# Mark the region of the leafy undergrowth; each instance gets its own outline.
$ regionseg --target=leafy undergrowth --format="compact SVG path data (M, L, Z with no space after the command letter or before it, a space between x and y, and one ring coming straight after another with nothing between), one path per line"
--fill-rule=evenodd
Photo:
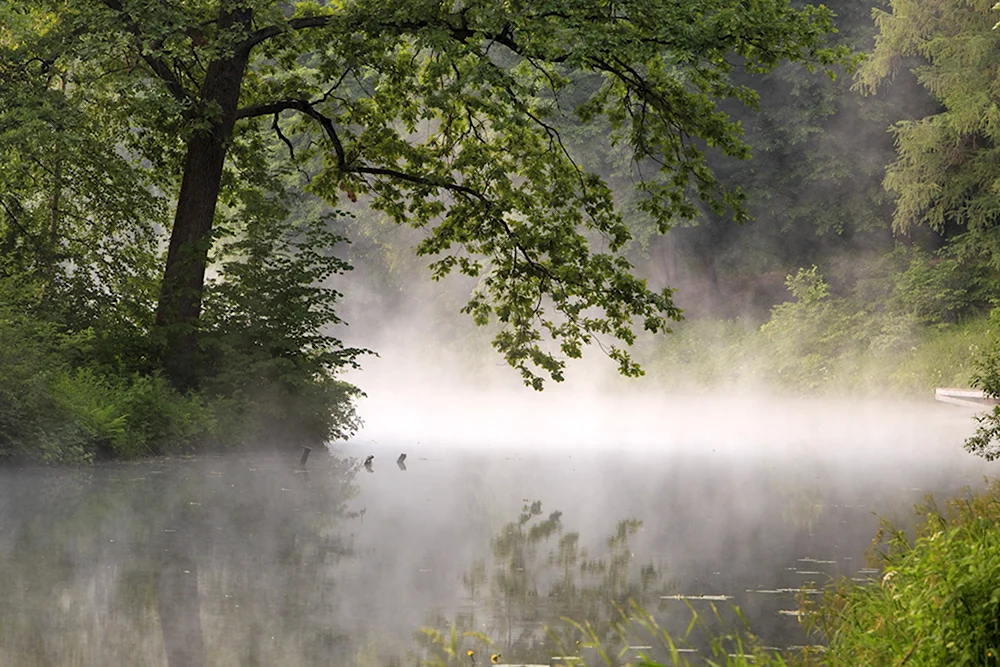
M890 395L901 397L928 397L939 386L969 386L976 371L976 363L990 342L991 323L980 297L958 305L948 302L935 311L932 306L940 301L939 290L930 290L934 298L924 295L901 278L909 273L883 275L883 282L900 283L883 294L869 295L861 286L847 296L835 295L815 266L788 276L786 283L793 299L774 307L763 326L746 320L696 320L679 324L674 335L644 349L643 360L655 382L672 389L694 390L720 388L767 389L784 393Z

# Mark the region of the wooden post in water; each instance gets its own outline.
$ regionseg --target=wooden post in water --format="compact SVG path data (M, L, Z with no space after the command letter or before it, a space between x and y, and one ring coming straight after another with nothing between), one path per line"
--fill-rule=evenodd
M308 458L311 451L311 448L307 446L303 446L303 450L300 458L299 465L301 467L305 467Z

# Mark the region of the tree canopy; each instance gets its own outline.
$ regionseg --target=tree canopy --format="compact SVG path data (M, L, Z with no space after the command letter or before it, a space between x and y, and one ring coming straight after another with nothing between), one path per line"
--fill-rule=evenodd
M940 110L918 119L898 122L893 128L897 147L897 160L886 169L885 188L895 196L896 205L893 222L896 229L904 231L916 224L926 224L941 232L966 232L962 245L970 252L983 254L1000 266L1000 238L997 223L1000 206L997 172L1000 155L1000 107L997 103L1000 68L1000 35L993 28L997 20L990 0L967 2L922 2L910 0L892 0L888 10L873 10L878 33L873 53L860 69L857 84L864 92L876 92L902 68L911 68L920 84L940 102Z
M219 224L253 202L285 190L289 181L329 203L361 197L399 222L427 229L418 252L432 256L436 276L457 270L481 279L466 308L477 322L500 321L495 346L529 383L540 388L539 370L558 381L567 357L579 357L585 344L603 336L627 344L634 340L634 323L657 332L679 315L667 290L654 291L637 278L621 251L631 236L604 178L584 168L562 140L566 123L603 120L612 146L634 166L642 207L663 226L698 213L698 201L743 216L740 193L722 188L706 163L706 150L745 159L741 128L719 105L731 100L754 107L757 94L732 78L739 69L760 73L788 61L824 66L846 61L846 52L827 43L833 20L828 9L776 0L734 4L717 0L594 2L441 2L214 0L149 3L136 0L30 0L4 8L0 64L14 85L4 87L0 104L3 154L39 153L32 144L48 141L44 164L4 165L19 174L6 182L14 236L38 238L41 221L48 218L55 246L67 243L56 221L66 205L63 189L85 185L75 174L98 173L102 179L73 204L90 233L121 216L131 219L117 234L156 226L158 211L174 211L169 250L159 291L155 332L163 342L162 363L180 385L194 383L205 272ZM613 344L607 349L626 375L641 372L623 349Z

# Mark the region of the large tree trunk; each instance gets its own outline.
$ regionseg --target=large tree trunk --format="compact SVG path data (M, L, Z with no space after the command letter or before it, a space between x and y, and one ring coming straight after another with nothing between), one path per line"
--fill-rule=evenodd
M204 279L211 242L211 234L225 160L236 119L241 85L250 50L238 48L232 56L213 61L208 66L199 101L200 120L211 119L209 129L195 132L188 141L183 175L156 315L156 323L165 343L162 359L164 370L177 386L187 388L197 384L199 365L196 334L201 310ZM219 23L220 31L238 24L250 25L250 10L222 12Z

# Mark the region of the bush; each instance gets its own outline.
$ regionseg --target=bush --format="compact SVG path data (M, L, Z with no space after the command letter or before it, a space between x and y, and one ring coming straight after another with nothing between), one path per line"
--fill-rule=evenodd
M340 238L328 231L325 218L293 223L279 210L269 212L267 201L251 207L264 217L247 223L245 232L222 246L224 255L219 278L209 286L202 339L206 375L199 392L180 393L155 371L155 352L148 342L151 312L138 306L134 314L119 303L110 315L84 297L70 318L61 302L77 303L47 281L16 272L0 275L0 458L60 463L166 454L192 450L197 446L228 446L280 439L316 443L347 436L359 425L353 402L361 391L336 377L343 366L351 365L361 350L347 349L324 331L327 325L338 322L333 308L340 294L326 285L331 276L350 268L331 251Z
M180 394L158 375L123 374L110 367L98 365L78 366L79 362L93 358L94 335L88 330L68 332L40 315L41 290L37 285L17 284L10 278L0 278L0 397L0 458L41 461L47 463L73 463L108 457L125 458L185 450L196 441L214 437L214 411L198 396Z
M799 269L797 273L786 278L786 285L794 300L774 306L770 320L761 328L761 332L772 345L774 372L785 382L803 388L813 388L824 382L829 371L829 363L844 347L850 319L841 302L829 297L829 288L816 267Z
M79 459L84 455L80 450L80 437L64 419L65 415L55 396L53 385L67 371L67 367L58 349L66 347L67 337L54 325L32 316L39 299L37 285L26 283L18 285L12 279L0 279L0 458L44 458L48 460ZM65 442L66 456L61 455L59 442Z
M894 252L908 262L907 267L891 276L893 290L888 305L891 309L913 316L919 323L928 325L957 321L959 316L970 309L969 277L962 264L953 258L947 257L934 258L918 250L910 250L901 246Z
M872 304L832 295L816 266L788 276L786 283L794 300L774 307L769 321L761 327L761 333L768 342L767 362L779 384L803 390L812 390L837 383L854 388L869 384L871 374L868 370L875 358L910 348L916 336L916 323L907 316L874 308Z
M102 376L90 369L78 369L59 378L54 385L56 399L69 422L77 424L89 443L93 453L100 457L126 458L188 451L197 440L208 440L214 435L215 415L197 394L183 395L174 389L160 375Z
M202 389L208 395L224 402L220 429L225 431L238 430L255 440L324 442L349 436L359 425L353 403L361 391L336 377L344 367L356 367L355 358L366 350L346 348L326 331L329 326L340 322L334 310L341 295L329 286L329 280L351 268L334 254L334 247L345 240L329 230L327 216L293 221L278 201L254 197L242 225L245 231L220 244L221 269L217 278L208 283L202 337L206 361ZM330 217L346 215L335 211Z

